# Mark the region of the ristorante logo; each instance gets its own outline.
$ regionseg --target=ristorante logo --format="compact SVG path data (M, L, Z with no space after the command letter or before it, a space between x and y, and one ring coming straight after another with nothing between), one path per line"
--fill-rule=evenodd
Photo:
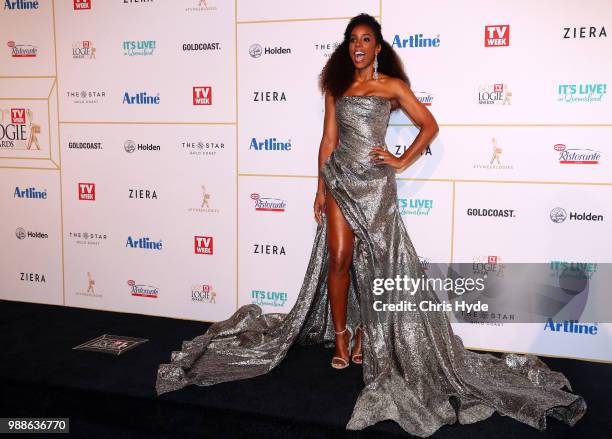
M510 45L510 25L489 25L485 26L484 35L484 47L502 47Z
M123 42L122 48L124 56L152 56L156 48L156 40L128 40Z
M394 48L435 48L440 46L440 38L439 34L434 37L426 37L422 34L414 34L404 37L397 34L393 37L392 46Z
M201 284L199 285L192 285L191 290L191 295L192 301L207 303L216 303L216 293L214 290L212 285L208 284Z
M512 94L507 84L501 83L497 83L493 84L487 84L479 86L478 99L478 103L482 105L510 105Z
M250 197L254 202L254 207L256 211L284 212L286 208L286 201L281 199L276 198L264 197L257 193L251 193Z
M433 208L433 199L402 198L398 198L398 206L401 216L409 215L422 216L428 216Z
M266 46L264 47L257 43L250 45L249 48L249 55L253 58L259 58L263 55L282 55L291 54L291 50L290 48L278 46L274 47L270 47Z
M14 191L14 198L27 199L47 199L47 189L38 190L34 187L25 188L23 189L17 186Z
M33 1L29 0L4 0L4 10L30 10L39 8L39 2L36 0Z
M604 96L607 92L607 83L583 83L581 84L560 84L557 89L559 102L570 103L586 103L601 102Z
M193 105L212 105L212 86L194 86L192 91Z
M426 92L417 92L419 91L415 92L414 93L418 101L422 103L423 105L427 106L431 106L433 103L434 99L434 95L430 93Z
M607 36L606 30L604 26L592 26L588 27L563 27L563 39L573 39L596 38L606 38Z
M249 147L250 150L263 151L261 150L270 151L290 151L292 146L290 139L285 142L281 142L274 138L269 138L262 140L264 141L259 140L259 142L254 136L251 140Z
M76 10L90 10L92 6L92 0L73 0L73 9Z
M513 165L502 163L501 156L502 158L503 149L498 144L496 138L492 138L492 153L488 164L475 164L473 167L476 169L482 169L505 170L513 170Z
M11 57L16 58L32 58L37 56L38 49L36 46L24 44L17 44L13 41L8 41L7 45L10 51Z
M213 255L213 236L194 236L194 253L198 255Z
M157 298L159 294L158 288L154 286L142 284L138 284L133 280L128 280L127 283L130 288L131 295L134 296L152 298Z
M554 149L558 154L558 160L560 164L573 164L598 165L601 157L601 152L590 148L572 148L562 144L555 144Z
M598 327L597 323L582 324L577 320L565 320L561 322L555 322L552 318L548 318L544 326L544 331L549 331L559 333L570 333L582 335L598 335Z
M554 207L551 211L549 216L552 222L557 223L564 223L568 217L570 221L579 221L600 222L604 221L604 216L600 214L597 214L589 212L582 212L570 211L568 216L567 212L564 208L560 207Z
M15 236L20 240L22 240L26 238L47 239L48 238L48 234L40 232L36 232L24 229L23 227L18 227L15 232Z
M127 236L125 247L128 247L136 249L159 250L158 251L163 249L163 243L161 239L158 241L153 241L148 237L144 237L136 238L129 236Z
M251 295L251 303L261 306L276 307L280 307L284 306L288 298L288 294L286 292L278 291L252 290Z
M126 91L123 95L122 103L130 105L158 105L160 102L160 96L158 92L155 96L150 95L146 92L137 92L132 95Z
M96 197L96 192L95 183L78 183L78 199L80 200L95 201Z
M73 59L96 59L96 49L94 46L92 41L87 40L83 41L79 41L72 44L72 53Z

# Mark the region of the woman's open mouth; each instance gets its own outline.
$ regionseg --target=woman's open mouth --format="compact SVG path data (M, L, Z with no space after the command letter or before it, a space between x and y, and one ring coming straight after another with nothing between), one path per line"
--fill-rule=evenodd
M364 61L365 57L365 52L360 51L356 51L355 53L354 51L354 56L355 62L359 63Z

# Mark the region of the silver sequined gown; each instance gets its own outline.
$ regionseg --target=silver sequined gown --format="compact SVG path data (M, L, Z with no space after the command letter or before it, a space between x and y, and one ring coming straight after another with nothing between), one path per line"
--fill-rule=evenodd
M325 182L354 232L355 239L347 318L349 326L363 325L363 377L365 385L357 400L346 429L361 429L383 420L395 420L405 431L418 436L429 436L445 424L477 422L491 416L496 411L539 429L546 428L546 416L552 416L572 426L586 411L586 403L581 397L560 389L572 389L564 374L552 371L535 356L508 354L498 357L466 350L458 336L454 335L446 314L431 312L375 312L372 303L383 296L372 295L372 280L379 277L420 276L422 268L397 207L396 173L390 166L370 164L368 154L371 146L384 145L391 104L386 98L374 96L344 96L337 100L336 111L339 130L339 143L322 169ZM201 386L253 377L267 373L282 360L293 343L333 345L335 339L327 293L327 268L326 221L317 228L311 255L300 292L290 313L262 313L261 307L253 304L242 306L229 319L212 324L206 333L182 344L182 350L172 352L171 363L159 365L156 389L159 395L192 384ZM396 303L406 298L404 290L385 293L389 303ZM417 299L438 301L434 292L424 290L417 293Z

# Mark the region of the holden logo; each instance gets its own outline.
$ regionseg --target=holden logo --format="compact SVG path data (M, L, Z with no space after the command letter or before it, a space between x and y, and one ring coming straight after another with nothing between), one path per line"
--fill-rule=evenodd
M567 147L563 144L555 144L554 147L555 150L561 152L565 150L566 148Z
M555 207L557 208L552 209L550 213L550 219L555 223L560 223L565 221L567 217L567 213L564 209L560 207Z
M258 58L261 56L263 51L262 46L256 43L254 44L252 44L249 48L249 52L250 56L254 58Z
M135 142L131 140L127 140L124 144L124 148L126 152L131 153L133 153L135 150L136 146Z
M24 228L20 227L16 229L16 237L21 240L25 239L26 235L26 232Z

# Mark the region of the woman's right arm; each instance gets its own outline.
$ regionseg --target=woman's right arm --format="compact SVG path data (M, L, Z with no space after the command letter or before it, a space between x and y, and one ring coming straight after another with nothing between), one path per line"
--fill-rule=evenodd
M326 161L336 147L338 142L338 134L337 123L335 113L335 101L333 96L329 92L325 92L325 110L323 132L318 155L318 180L317 191L314 204L314 210L315 218L319 224L322 222L322 213L325 208L325 195L326 191L324 178L321 174L321 170Z

